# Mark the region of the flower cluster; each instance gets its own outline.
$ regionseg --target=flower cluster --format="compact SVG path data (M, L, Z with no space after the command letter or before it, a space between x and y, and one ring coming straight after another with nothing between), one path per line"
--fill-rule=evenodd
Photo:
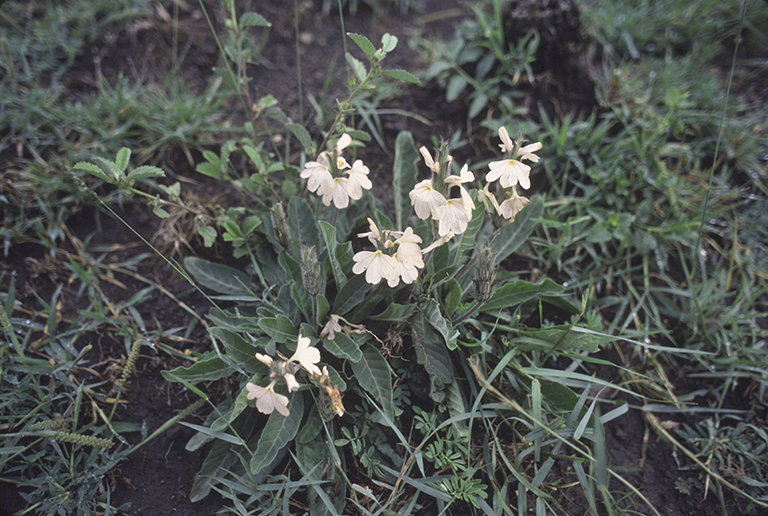
M452 160L450 155L446 156L444 165L434 159L426 147L421 147L420 151L427 165L432 172L432 177L417 184L409 194L413 206L417 216L423 220L431 217L437 224L437 234L444 242L456 235L465 232L472 217L474 202L463 184L474 181L474 175L465 163L458 175L448 175ZM456 196L451 194L458 192Z
M256 399L256 406L259 411L265 414L270 414L276 409L282 416L288 416L288 398L284 395L277 393L275 387L279 378L283 379L289 393L300 386L294 375L301 367L312 375L323 376L317 364L321 359L319 350L312 346L309 338L303 337L299 333L296 351L290 359L275 361L272 357L258 353L254 354L256 358L270 368L271 383L266 387L261 386L248 382L246 386L248 400Z
M542 144L538 142L521 147L521 141L514 142L509 136L506 128L502 126L499 130L499 136L502 142L499 146L507 155L506 159L494 161L489 164L490 172L485 176L488 183L479 195L488 208L487 200L498 215L511 222L515 217L529 201L529 199L518 195L516 187L518 183L522 189L530 189L530 176L531 167L521 161L528 160L535 163L539 162L539 157L534 153L542 148ZM496 194L490 192L490 184L498 181ZM499 204L496 195L503 200Z
M368 177L369 169L361 160L357 160L350 166L341 153L352 141L351 137L345 133L337 141L332 152L322 151L315 161L308 161L299 177L307 179L307 189L322 196L322 202L328 207L332 201L337 209L342 209L348 207L350 198L356 200L361 198L363 189L372 189L372 183Z
M406 284L411 284L418 276L418 269L423 268L422 251L419 245L423 240L409 227L403 232L386 230L380 232L374 221L369 218L370 231L357 236L362 237L367 237L372 244L377 247L375 251L361 251L353 256L354 263L353 273L358 274L365 272L366 282L376 285L383 279L386 279L389 286L393 288L398 285L401 278Z

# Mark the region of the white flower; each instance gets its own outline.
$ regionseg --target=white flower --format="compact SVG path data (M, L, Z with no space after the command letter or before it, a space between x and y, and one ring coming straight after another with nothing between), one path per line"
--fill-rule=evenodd
M466 163L462 168L460 172L459 176L453 175L448 176L443 182L452 186L460 186L461 184L470 182L474 181L474 174L468 170L468 166Z
M289 362L299 362L302 367L310 373L319 375L321 373L320 369L316 365L321 359L319 350L315 347L311 347L311 342L309 338L303 337L299 333L296 352L294 354L289 360Z
M368 190L372 188L372 184L368 176L369 172L369 168L363 164L362 160L356 160L352 166L351 169L346 171L348 178L346 188L349 197L356 200L362 198L362 190L364 189Z
M371 218L367 218L369 225L370 231L366 233L361 233L357 236L361 238L367 237L374 246L378 246L378 243L381 239L381 234L373 220Z
M350 135L344 132L335 145L335 151L339 152L349 146L352 140Z
M511 221L513 221L517 213L519 213L529 201L529 198L519 196L514 188L513 188L511 197L501 203L501 205L496 204L496 207L498 214ZM493 201L495 205L495 199Z
M347 190L348 178L344 177L336 177L327 182L324 186L322 201L325 206L329 206L332 200L337 209L341 209L346 208L349 204L349 195Z
M275 410L285 417L289 416L288 404L289 400L286 396L279 394L274 391L275 382L274 380L265 388L249 382L245 385L248 392L247 397L248 400L257 399L256 406L261 413L270 414Z
M526 189L530 188L530 184L529 175L531 167L520 162L514 159L506 159L492 162L489 165L491 171L486 175L486 180L490 182L500 179L500 183L502 187L507 188L520 184L522 188Z
M375 285L379 283L382 278L386 279L389 286L393 288L399 283L399 274L397 268L397 261L393 257L386 254L379 250L376 251L361 251L354 255L352 259L356 262L353 268L353 273L358 274L366 273L365 278L368 283Z
M441 235L438 239L434 240L432 244L422 250L422 253L425 254L446 243L452 239L455 235L449 232L445 235Z
M289 393L293 391L293 389L296 389L300 387L300 385L296 380L294 375L289 373L285 373L283 376L284 379Z
M439 174L439 162L435 162L426 146L422 146L419 150L424 158L425 163L435 174Z
M399 245L394 257L397 262L397 266L398 273L405 283L410 284L418 277L418 270L424 267L421 248L418 246L422 241L419 236L414 234L412 228L408 226L401 237L394 241Z
M323 193L329 187L325 185L334 180L330 170L329 153L323 152L318 156L317 161L312 161L305 163L305 168L300 174L301 178L308 179L307 186L310 191L315 192L319 191Z
M445 197L434 188L431 179L427 179L417 184L409 194L410 199L416 213L417 217L423 220L427 219L431 215L433 219L437 218L438 211L440 207L445 205L446 201Z
M537 143L530 144L518 150L518 157L521 159L526 159L536 163L541 159L536 155L532 153L539 150L542 148L542 144L539 142L535 142Z
M514 148L514 143L509 136L506 129L503 125L498 131L499 136L502 142L499 146L504 152L511 152Z
M328 321L322 330L321 329L320 338L323 339L334 340L336 332L342 332L342 328L339 322L340 316L335 314L331 314Z
M256 353L255 356L259 361L263 363L269 367L271 367L273 360L270 356L259 354L261 353Z
M468 223L471 219L474 206L470 197L468 205L466 202L467 198L457 199L452 198L447 201L446 205L441 208L439 216L438 233L439 236L444 236L451 232L454 235L463 233L467 229Z

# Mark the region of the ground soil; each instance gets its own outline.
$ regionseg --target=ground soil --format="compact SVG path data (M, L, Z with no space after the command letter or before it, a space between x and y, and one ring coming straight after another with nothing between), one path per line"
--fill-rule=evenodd
M283 110L295 120L313 118L307 97L334 99L344 92L344 84L333 83L326 91L326 79L344 66L339 16L323 14L320 1L298 0L301 39L301 73L304 97L301 103L298 93L293 3L282 0L257 1L254 8L273 23L268 42L263 51L263 64L252 67L252 98L273 93ZM193 430L177 425L118 465L111 478L114 505L131 504L125 515L168 515L201 516L215 513L222 501L215 493L195 505L187 497L206 450L190 453L183 449ZM720 512L711 492L706 499L697 487L683 495L674 483L699 475L680 468L689 464L649 429L640 412L634 410L607 426L607 444L611 464L623 470L626 475L664 515L708 515ZM96 84L98 72L113 81L121 73L129 77L137 72L143 81L161 81L170 64L173 29L159 9L157 17L137 22L130 31L120 33L112 43L97 39L79 60L80 69L70 78L71 86L86 90ZM361 1L357 14L345 14L345 30L368 36L375 43L387 31L400 39L397 50L386 59L387 67L416 71L421 65L417 52L407 44L417 29L426 38L449 38L464 12L459 0L411 1L411 11L405 16L385 10L374 12ZM190 363L163 351L144 347L117 413L117 420L144 423L151 431L195 400L181 387L164 381L161 371ZM428 144L432 135L449 137L458 127L471 135L473 123L466 118L466 105L460 100L448 104L440 90L405 88L390 107L417 112L433 124L428 126L407 117L384 118L384 139L390 150L399 130L412 130L418 144ZM548 52L572 52L570 56L544 54L536 70L546 87L530 94L548 97L560 87L580 96L571 100L580 110L594 107L593 90L588 77L569 74L577 64L559 66L563 59L576 64L583 37L565 2L553 9L555 18L561 15L578 42L563 51L552 34L547 38ZM219 61L217 48L197 2L180 11L179 47L187 50L180 70L193 88L203 89ZM81 214L67 222L74 236L82 240L90 236L93 244L116 245L106 259L114 263L150 250L127 228L101 211L97 226L94 207L84 207ZM16 272L17 288L43 291L54 287L45 274L32 275L27 258L43 262L45 249L29 244L13 246L3 268ZM187 327L191 316L170 298L154 292L152 301L140 305L141 314L150 328ZM122 339L108 333L89 336L98 354L98 373L106 375L109 364L126 359ZM189 290L189 285L162 260L148 260L139 270L178 296ZM121 214L129 225L150 239L157 232L158 221L144 208L127 204ZM127 299L146 285L127 276L119 276L120 284L105 285L105 296L114 302ZM588 513L589 509L577 486L562 489L563 514L576 516ZM199 325L184 341L167 340L166 344L180 350L206 351L210 345ZM371 166L373 174L386 175L392 163L384 150L370 150L380 164ZM210 306L195 292L184 294L182 300L202 316ZM202 195L218 194L216 185L187 169ZM70 303L64 307L64 316L71 315L82 302L72 288L61 298ZM507 20L512 31L526 9L519 7ZM215 2L206 1L217 27L222 27ZM203 409L186 420L200 425L207 414ZM193 242L192 251L216 259L212 252ZM644 511L643 505L634 499L621 502ZM563 470L564 478L574 480L573 471ZM617 493L627 491L622 485L612 484ZM376 163L372 156L366 156L366 163ZM556 117L559 107L550 103ZM239 107L232 105L235 118ZM471 146L465 151L471 159Z

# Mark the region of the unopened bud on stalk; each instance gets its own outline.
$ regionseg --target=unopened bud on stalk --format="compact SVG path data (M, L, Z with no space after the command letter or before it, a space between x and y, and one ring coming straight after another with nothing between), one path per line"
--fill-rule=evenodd
M480 250L478 257L478 264L475 277L473 281L474 289L474 294L478 304L481 305L488 301L493 295L495 290L496 274L495 254L490 247L486 246Z
M283 248L288 249L291 244L291 239L290 232L285 214L282 203L278 202L278 203L273 204L270 214L273 230L276 238Z
M305 289L312 297L316 297L320 292L322 284L321 271L319 262L318 262L314 246L301 245L301 257L300 264L303 284Z

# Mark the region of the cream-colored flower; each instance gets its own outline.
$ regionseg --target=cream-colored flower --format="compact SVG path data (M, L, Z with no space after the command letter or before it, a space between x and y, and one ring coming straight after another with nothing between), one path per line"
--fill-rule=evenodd
M474 181L474 174L468 170L468 164L465 164L462 168L459 175L451 175L444 179L444 183L448 184L450 186L460 186L464 183L466 183Z
M410 199L418 218L424 220L431 216L433 219L437 219L437 214L440 207L445 205L446 201L445 197L434 188L431 179L427 179L415 185L414 189L409 192Z
M294 354L289 360L289 362L297 362L307 371L313 374L321 374L321 371L316 364L321 361L320 351L316 348L311 346L311 341L309 338L303 337L299 333L296 352Z
M347 190L348 178L346 177L335 177L325 184L323 194L322 201L325 206L329 206L332 200L337 209L341 209L346 208L349 204L349 195Z
M349 197L355 200L362 198L362 189L370 190L372 188L372 184L368 176L369 172L369 168L363 164L362 160L356 160L350 169L345 172L348 176L346 187Z
M389 286L393 288L399 283L399 274L397 268L397 261L393 257L386 254L379 250L376 251L361 251L354 255L352 259L356 262L353 268L353 273L358 274L366 273L365 278L368 283L375 285L379 283L382 279L386 279Z
M439 162L435 162L426 146L422 146L419 150L423 157L426 165L436 174L439 174Z
M514 148L514 143L509 136L506 129L503 125L498 131L499 136L502 142L499 146L504 152L511 152Z
M400 237L395 240L395 244L397 244L398 248L396 253L398 261L406 262L420 268L424 266L422 259L422 253L419 245L422 241L421 237L420 237L414 233L412 227L407 227Z
M442 246L453 238L454 234L449 232L445 235L441 236L437 239L432 242L428 247L422 249L422 254L426 254L438 247Z
M272 363L273 363L273 359L269 356L258 353L256 353L255 356L259 361L263 363L269 367L271 367Z
M442 207L439 214L438 235L444 236L450 233L454 235L463 233L467 229L468 223L471 219L474 205L470 198L468 199L463 197L460 199L452 198L447 201L446 205Z
M367 218L369 225L370 231L366 233L361 233L357 236L361 238L367 237L374 246L378 246L378 244L381 240L381 234L379 230L374 222L371 218Z
M270 414L275 410L285 417L289 416L288 403L289 401L287 397L275 392L274 387L277 381L273 380L266 388L254 384L249 382L246 384L247 396L248 400L256 399L256 407L261 413Z
M320 338L323 339L334 340L336 333L343 331L339 321L341 316L335 314L331 314L328 321L321 331Z
M289 373L285 373L283 376L289 393L295 389L299 389L300 385L295 378L294 374Z
M344 133L337 141L334 147L337 152L341 151L351 144L352 140L350 134Z
M333 181L331 170L330 158L327 152L321 152L316 161L312 161L305 163L305 169L300 173L300 177L307 179L307 188L313 192L325 193L325 190L330 186L327 184Z
M503 217L509 220L510 222L514 220L516 214L520 212L529 201L528 198L519 196L513 187L511 197L502 202L501 205L496 205L497 212Z
M541 159L536 155L532 153L539 150L542 148L542 144L539 142L535 142L519 149L517 154L520 159L526 159L536 163Z
M489 163L490 171L485 177L488 182L499 180L502 187L507 188L517 185L519 183L522 188L526 189L530 188L530 181L529 176L531 167L514 159L505 159Z

